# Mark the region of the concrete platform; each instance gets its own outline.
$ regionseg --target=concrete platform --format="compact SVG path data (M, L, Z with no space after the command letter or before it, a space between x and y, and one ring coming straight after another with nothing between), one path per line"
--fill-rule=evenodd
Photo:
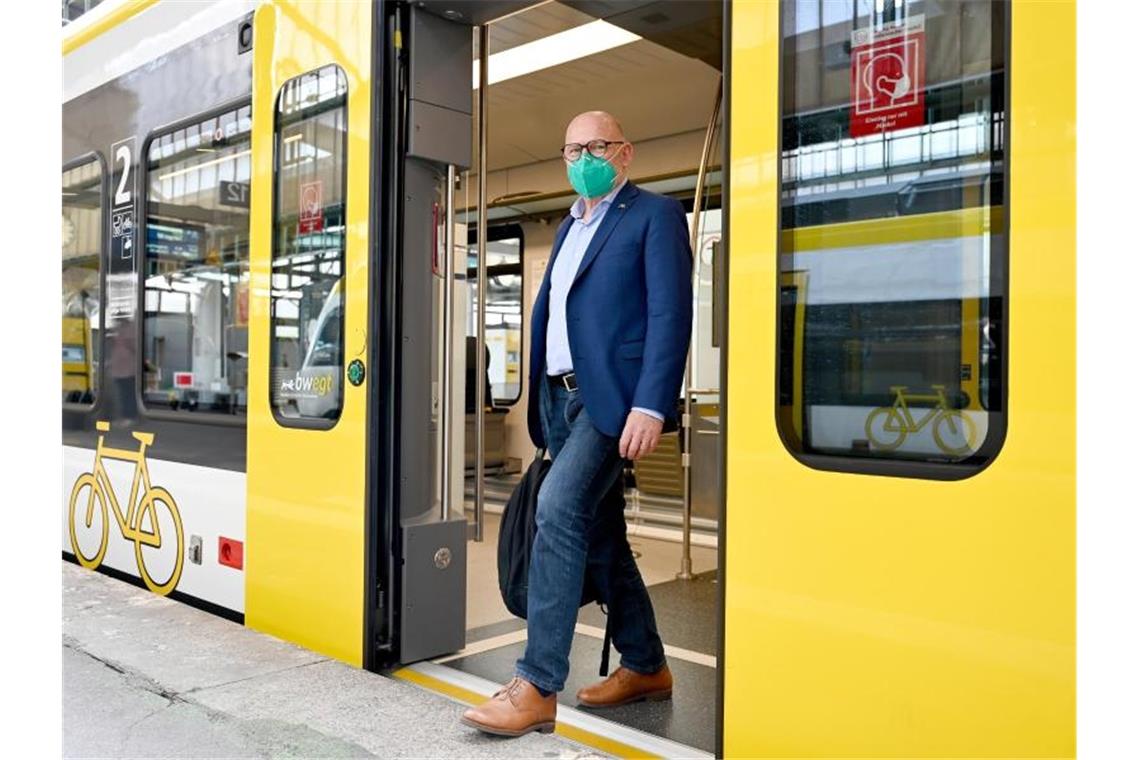
M419 757L592 759L604 756L555 735L532 734L510 741L486 736L458 724L462 705L404 682L357 669L121 582L63 562L63 755L67 757Z

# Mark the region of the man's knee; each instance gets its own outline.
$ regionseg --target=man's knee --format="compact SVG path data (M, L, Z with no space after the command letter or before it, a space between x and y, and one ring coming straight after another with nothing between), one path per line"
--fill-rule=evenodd
M559 485L558 479L547 476L539 490L536 512L536 524L539 529L561 533L570 532L584 533L584 521L581 517L582 506L576 503L574 495L569 489Z

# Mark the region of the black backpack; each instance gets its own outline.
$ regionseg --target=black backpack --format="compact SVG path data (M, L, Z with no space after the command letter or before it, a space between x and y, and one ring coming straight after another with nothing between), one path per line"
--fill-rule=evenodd
M536 512L539 489L552 463L545 458L545 450L540 450L513 491L504 509L499 530L497 553L499 585L504 604L513 615L526 620L529 565L536 532ZM606 611L598 589L592 578L586 575L580 607L595 601ZM607 614L600 675L607 676L610 644L609 618Z

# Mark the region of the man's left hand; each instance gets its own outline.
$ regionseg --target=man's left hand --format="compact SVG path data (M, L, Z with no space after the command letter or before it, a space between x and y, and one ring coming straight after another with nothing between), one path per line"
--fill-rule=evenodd
M663 422L651 416L639 411L634 410L629 413L619 444L619 453L623 458L635 461L653 452L659 444L663 427Z

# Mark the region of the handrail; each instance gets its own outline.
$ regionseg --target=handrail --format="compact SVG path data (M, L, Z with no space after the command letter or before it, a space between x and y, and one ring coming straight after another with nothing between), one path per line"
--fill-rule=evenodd
M684 411L681 429L682 442L683 494L682 511L682 548L681 569L676 578L686 580L693 579L691 549L692 511L692 463L691 459L692 423L693 372L692 345L687 356L684 380ZM723 75L718 79L712 112L707 126L694 196L691 235L691 249L694 253L694 271L691 275L695 280L699 273L695 268L699 258L696 254L700 233L702 198L714 135L722 101L723 87Z
M487 118L486 107L489 60L489 28L486 23L479 27L479 51L480 61L477 120L479 159L478 191L477 260L476 366L475 495L475 542L482 542L484 535L485 485L485 417L486 371L485 326L487 282L487 267L486 263L488 218L487 207Z
M450 518L451 506L452 444L453 384L454 267L455 256L454 207L455 166L448 163L447 170L446 189L444 194L445 208L445 252L443 258L443 278L444 282L442 331L441 340L443 346L442 379L439 405L441 464L440 518L444 522Z

